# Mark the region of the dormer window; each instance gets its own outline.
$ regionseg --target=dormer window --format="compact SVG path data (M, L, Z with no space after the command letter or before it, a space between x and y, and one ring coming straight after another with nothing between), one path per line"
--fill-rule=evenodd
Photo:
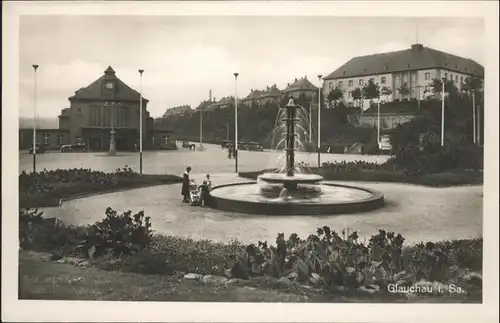
M346 74L346 71L343 71L343 76L347 75Z
M366 72L366 68L364 68L364 72Z

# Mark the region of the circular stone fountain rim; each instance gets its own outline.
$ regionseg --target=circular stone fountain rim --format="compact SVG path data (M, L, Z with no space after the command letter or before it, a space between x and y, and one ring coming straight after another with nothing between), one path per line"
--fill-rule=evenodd
M221 197L216 197L211 194L209 205L212 208L224 211L240 213L270 215L300 215L304 216L319 215L329 215L354 213L371 211L384 205L384 196L381 192L363 187L353 186L331 183L322 183L326 186L348 188L367 192L372 195L367 198L355 200L312 204L297 204L269 201L264 203L256 201L240 200ZM212 191L220 188L233 186L254 185L259 183L255 181L250 182L232 183L215 186Z
M313 174L294 174L294 176L287 176L286 173L265 173L258 176L258 178L265 182L270 183L281 183L291 181L295 181L299 183L306 184L322 182L323 178L321 175Z

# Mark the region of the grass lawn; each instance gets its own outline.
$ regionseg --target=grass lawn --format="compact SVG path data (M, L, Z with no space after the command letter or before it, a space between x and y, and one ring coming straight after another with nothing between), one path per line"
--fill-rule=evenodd
M173 276L145 275L130 273L106 271L90 267L77 267L73 265L44 261L35 253L27 251L19 251L19 299L75 300L147 301L184 301L207 302L345 302L368 303L385 302L408 302L407 297L383 294L371 295L360 293L341 294L335 295L323 293L319 291L296 287L288 287L276 286L276 281L272 283L264 278L253 279L249 282L224 285L206 284L202 282L183 280ZM415 296L410 302L425 303L475 302L465 297L443 295L441 296Z

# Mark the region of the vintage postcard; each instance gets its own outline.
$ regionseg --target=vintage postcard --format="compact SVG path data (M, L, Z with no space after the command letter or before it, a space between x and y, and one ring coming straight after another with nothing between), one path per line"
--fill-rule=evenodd
M3 32L2 251L3 321L244 321L443 322L492 322L498 319L498 78L498 3L477 1L251 2L8 2L3 5Z

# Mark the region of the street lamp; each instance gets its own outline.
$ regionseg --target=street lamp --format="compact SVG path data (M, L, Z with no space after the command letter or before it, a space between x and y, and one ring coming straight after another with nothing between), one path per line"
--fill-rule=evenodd
M143 88L142 90L143 85L142 80L142 76L144 71L143 69L139 69L138 71L140 75L140 100L139 104L140 112L140 141L139 145L140 153L140 173L142 176L143 164L143 115L142 100L143 102L142 94Z
M33 157L33 173L37 172L36 171L36 132L37 102L37 76L36 72L39 65L33 64L35 65L32 65L34 72L34 103L33 124L33 153L32 151Z
M321 135L320 137L321 131L321 97L322 83L321 85L322 76L320 73L318 76L319 83L318 92L318 129L317 138L318 136L317 143L317 150L318 164L318 168L322 167L321 166Z
M381 144L380 143L380 97L381 95L379 83L380 76L378 74L377 77L377 89L378 93L377 108L377 139L378 149L380 153Z
M476 144L477 133L476 130L476 114L475 97L475 91L473 90L471 90L472 94L472 106L473 130L473 143Z
M233 73L233 74L235 78L235 145L234 149L235 163L235 172L238 173L238 107L237 88L237 80L239 73Z
M445 136L444 127L445 107L445 86L446 78L442 78L442 109L441 132L441 146L444 146L444 134Z

